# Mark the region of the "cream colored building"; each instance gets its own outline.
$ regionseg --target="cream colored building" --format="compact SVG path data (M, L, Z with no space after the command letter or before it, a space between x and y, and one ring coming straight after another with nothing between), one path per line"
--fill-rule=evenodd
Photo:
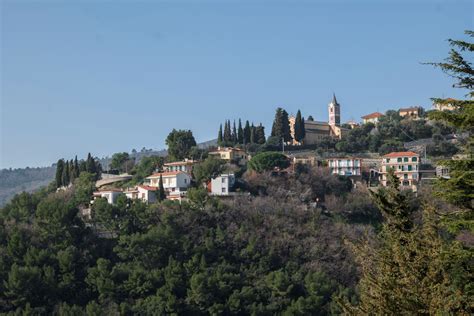
M376 124L378 123L380 118L384 116L382 113L379 112L375 112L361 117L363 121L364 124L371 123Z
M380 176L381 174L381 183L383 186L387 186L387 174L390 169L394 170L396 176L400 179L400 183L402 188L410 188L416 191L416 186L419 180L419 173L420 159L418 154L413 152L393 152L383 156L382 159Z
M455 109L454 103L450 103L449 101L457 101L457 100L452 98L448 98L446 103L433 103L433 107L435 110L442 111L451 111Z
M410 107L408 108L403 108L399 109L399 114L401 117L413 119L415 120L420 118L420 114L421 108L419 107Z
M310 145L315 144L320 141L326 137L342 138L342 137L348 130L340 126L340 105L337 101L334 94L332 100L328 106L328 122L309 120L304 120L305 132L305 137L302 142L302 143L306 145ZM292 115L289 119L291 138L292 136L292 145L299 145L302 144L294 140L295 130L295 124L296 118Z
M247 163L248 157L247 153L243 149L231 147L218 147L218 149L214 151L209 152L209 155L226 161L229 162L237 163L238 164L243 165Z

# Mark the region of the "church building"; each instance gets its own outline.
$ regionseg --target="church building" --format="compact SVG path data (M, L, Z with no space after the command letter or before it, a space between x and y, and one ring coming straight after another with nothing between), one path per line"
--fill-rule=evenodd
M332 137L340 139L345 132L347 132L347 129L341 127L340 105L337 101L335 94L333 94L333 98L328 107L328 122L318 121L311 120L305 119L304 123L305 129L305 137L302 142L302 144L309 145L315 144L320 141L326 137ZM289 119L290 125L290 129L291 135L293 139L292 144L295 145L300 145L301 143L294 140L294 126L296 118L292 115Z

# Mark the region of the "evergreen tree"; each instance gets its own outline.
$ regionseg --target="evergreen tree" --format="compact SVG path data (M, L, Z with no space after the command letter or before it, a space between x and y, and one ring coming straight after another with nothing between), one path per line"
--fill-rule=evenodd
M57 163L56 170L55 180L56 182L56 187L58 188L64 185L62 180L63 178L64 166L64 161L63 159L59 159Z
M277 138L286 142L287 142L291 141L291 136L289 122L288 114L285 110L281 108L277 108L272 128L271 136L277 137Z
M69 161L66 160L65 164L64 165L62 176L62 183L64 186L68 186L70 182L70 174Z
M252 144L256 143L255 127L253 123L252 124L250 128L250 143Z
M237 143L238 139L237 131L236 127L236 123L234 119L233 123L232 134L232 142L234 146Z
M471 215L469 220L467 219L474 209L474 171L474 135L474 70L469 60L472 60L472 56L464 56L463 53L472 53L474 50L474 44L468 42L449 39L449 42L452 47L449 57L442 63L430 63L433 65L440 68L447 74L458 81L452 86L458 88L467 89L470 98L466 100L459 100L436 98L432 99L434 103L443 104L449 104L455 107L455 111L434 111L429 114L431 119L438 120L446 124L455 128L458 132L468 134L467 143L464 149L465 158L454 160L442 161L441 163L450 168L450 179L440 178L437 184L438 188L437 194L446 200L466 210L463 214L458 214L462 217L456 216L459 220L464 221L462 227L474 227ZM474 34L473 30L464 32L472 38Z
M244 137L244 144L250 144L251 140L251 131L250 124L248 120L246 120L246 121L243 133Z
M256 127L255 134L255 142L258 144L264 144L266 141L265 133L263 125L260 122L259 126Z
M80 169L77 157L77 156L76 154L74 161L75 179L76 178L78 178L80 174Z
M307 120L310 121L314 121L314 119L311 115L309 116L308 116Z
M168 146L168 153L169 157L173 160L181 160L189 157L192 148L196 146L196 142L191 130L179 130L173 129L167 137L166 139L166 143Z
M218 145L221 146L223 141L223 137L222 124L220 124L218 135L217 142Z
M303 138L301 138L303 141L306 135L305 124L305 120L303 116L301 119L301 137Z
M73 182L76 177L76 172L74 168L74 161L71 159L69 162L69 168L70 182L73 183Z
M225 122L224 133L223 138L225 143L230 143L232 140L232 135L231 131L230 120L226 120Z
M96 170L95 162L93 158L92 157L91 153L88 153L88 155L86 161L86 171L90 173L95 174Z
M162 201L166 199L166 193L163 184L163 180L162 175L160 175L159 184L157 195L157 197L158 201Z
M294 131L294 137L297 142L301 142L303 140L304 136L304 124L302 119L301 112L299 109L295 118Z
M430 207L425 207L423 221L420 226L416 226L413 217L414 208L410 204L406 193L399 190L400 181L394 174L390 169L388 176L388 187L372 192L371 194L377 206L382 212L385 219L380 235L377 241L381 245L375 248L373 243L360 246L353 246L362 270L362 276L360 282L360 303L356 306L345 303L341 303L347 313L353 315L382 314L397 315L466 314L469 309L468 297L462 297L456 288L455 282L447 272L448 266L445 244L439 236L436 223L433 219L434 209Z
M238 128L237 135L237 142L240 144L244 144L244 131L243 131L241 119L239 118Z

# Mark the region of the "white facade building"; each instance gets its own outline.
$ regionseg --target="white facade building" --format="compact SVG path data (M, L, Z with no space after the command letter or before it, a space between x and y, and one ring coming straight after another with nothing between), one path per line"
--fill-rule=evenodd
M123 193L130 199L139 199L147 203L152 203L156 202L157 199L156 194L159 188L155 187L143 185L140 185L133 189L128 190Z
M103 190L94 192L93 195L94 200L98 198L106 198L109 204L115 204L117 199L120 194L123 194L123 191L118 189L111 189L107 190Z
M152 187L159 187L159 182L161 176L163 180L163 186L169 195L173 192L187 191L187 189L191 184L191 175L185 172L181 171L174 171L172 172L167 172L157 173L153 174L145 179L145 185L148 185Z
M328 166L332 174L342 175L343 176L361 176L362 159L358 158L332 158L328 160Z
M217 177L211 180L210 185L210 193L213 195L229 195L234 186L235 182L235 175L233 174L222 174Z
M165 171L168 172L180 171L185 172L191 174L193 169L193 167L197 162L197 161L189 159L185 159L184 161L173 162L169 163L165 163L163 166Z

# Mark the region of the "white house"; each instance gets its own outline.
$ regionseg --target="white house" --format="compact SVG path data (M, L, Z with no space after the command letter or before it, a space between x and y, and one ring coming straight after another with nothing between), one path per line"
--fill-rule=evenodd
M210 185L210 190L209 190L212 195L229 195L233 188L235 183L235 175L233 174L222 174L211 180Z
M166 163L163 166L165 171L167 172L180 171L185 172L191 174L193 169L193 167L197 162L197 161L189 159L184 159L186 160L181 161Z
M132 189L127 190L123 193L130 199L139 199L147 203L152 203L156 202L157 198L156 193L157 195L158 188L156 187L148 186L144 185L140 185Z
M362 159L358 158L329 158L328 161L328 166L332 174L347 176L361 176Z
M123 191L119 189L105 189L107 190L102 190L94 192L93 191L93 196L94 200L98 198L106 198L109 204L115 204L118 196L121 194L123 194Z
M153 187L159 187L159 181L161 176L163 180L163 186L166 192L170 194L173 192L183 192L187 191L187 189L191 184L191 175L185 172L181 171L175 171L171 172L167 172L157 173L153 174L145 179L145 185Z

